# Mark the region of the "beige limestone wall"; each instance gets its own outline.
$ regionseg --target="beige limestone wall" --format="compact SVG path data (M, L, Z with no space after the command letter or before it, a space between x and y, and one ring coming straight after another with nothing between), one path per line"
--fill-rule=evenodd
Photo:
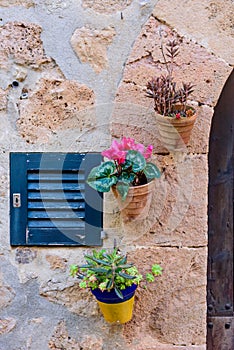
M148 0L116 1L60 0L0 1L0 144L0 350L18 350L73 349L82 350L164 350L180 349L206 350L206 297L208 148L209 134L213 111L225 82L233 67L233 0L206 0ZM51 248L21 247L11 248L9 244L9 151L40 152L52 151L71 152L100 151L109 146L112 137L133 136L136 141L154 145L154 160L162 170L162 177L156 183L149 216L143 221L124 224L121 219L115 202L111 194L105 195L104 228L108 236L103 242L103 247L112 247L115 238L122 251L129 251L129 257L145 272L154 260L163 266L164 272L156 284L137 290L133 320L125 325L110 325L105 323L94 299L88 292L79 290L77 281L68 276L70 263L82 262L82 255L89 248ZM192 102L197 108L198 116L188 148L184 154L169 154L160 140L151 101L145 97L145 87L148 80L164 70L159 48L162 31L167 39L175 35L181 42L181 52L175 72L177 80L192 81L195 85Z

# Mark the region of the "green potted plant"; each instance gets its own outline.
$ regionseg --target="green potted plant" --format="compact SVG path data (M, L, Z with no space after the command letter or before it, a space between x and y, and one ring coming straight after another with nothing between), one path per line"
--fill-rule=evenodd
M134 139L123 137L120 142L114 139L110 148L102 152L103 156L109 159L109 160L103 162L98 166L93 168L87 178L87 183L96 190L102 192L108 192L112 189L114 194L117 199L124 221L130 221L138 218L142 218L146 216L149 208L154 184L152 180L160 177L160 172L157 166L149 160L152 154L153 146L151 145L145 148L143 144L139 143L135 143Z
M83 255L86 261L86 265L70 265L70 276L77 277L81 280L79 284L80 288L89 289L96 298L102 313L106 321L111 323L116 322L125 323L131 320L134 301L134 296L136 288L143 280L143 275L138 270L136 266L132 263L127 263L127 255L120 253L119 249L115 248L108 252L105 248L99 251L93 250L91 254ZM145 278L147 282L153 282L156 276L162 275L162 270L161 265L155 264L152 267L150 272L146 274Z
M192 92L194 85L182 82L182 86L177 88L177 84L174 80L173 73L173 66L175 63L175 59L179 53L179 45L177 41L173 39L168 41L166 45L166 52L164 52L163 44L161 44L161 50L166 70L166 75L161 74L160 76L152 78L147 84L146 96L154 100L154 107L160 135L165 146L170 150L177 150L182 148L188 144L193 126L196 119L195 109L188 105L188 99Z

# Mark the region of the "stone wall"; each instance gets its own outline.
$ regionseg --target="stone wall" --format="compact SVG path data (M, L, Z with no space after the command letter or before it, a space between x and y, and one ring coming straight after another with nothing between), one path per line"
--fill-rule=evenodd
M232 0L125 0L78 0L0 0L0 174L0 350L44 350L48 349L85 350L162 350L183 349L204 350L206 341L206 272L207 250L207 161L209 134L213 111L225 82L234 66L233 33L234 4ZM144 273L154 260L163 266L163 275L146 289L138 287L133 319L125 325L108 325L103 319L92 296L85 291L80 291L76 280L69 277L69 264L81 261L83 253L89 248L25 248L21 247L13 248L9 245L9 152L16 151L40 152L49 151L75 152L100 151L109 146L112 137L133 136L136 141L154 145L154 159L162 171L162 178L157 181L149 215L144 221L123 224L111 193L105 196L104 228L108 236L103 242L103 247L113 247L114 238L122 250L129 252L129 258L135 262ZM181 43L181 50L175 72L178 81L192 81L195 85L192 100L198 111L198 117L186 153L174 154L165 149L160 140L151 100L145 97L145 87L148 80L164 70L160 49L160 32L167 38L175 36Z

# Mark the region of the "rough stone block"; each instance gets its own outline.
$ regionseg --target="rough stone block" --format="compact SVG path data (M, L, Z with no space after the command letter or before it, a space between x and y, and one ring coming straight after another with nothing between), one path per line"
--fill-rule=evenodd
M17 248L15 252L15 261L19 264L28 264L34 260L37 256L37 251L29 248Z
M23 6L27 8L31 7L35 5L35 2L32 0L0 0L0 6L4 7L19 6Z
M69 335L66 325L65 321L60 321L56 327L52 336L48 344L49 349L54 350L66 349L67 350L80 350L80 347L78 342L73 338Z
M1 44L0 51L0 67L8 70L13 60L17 64L23 65L27 65L33 68L38 68L42 64L46 63L51 62L51 59L45 55L42 43L40 36L42 30L41 27L35 24L26 24L22 22L10 22L0 27L0 40Z
M94 316L98 314L98 305L95 299L89 291L83 290L79 288L78 283L68 286L64 282L51 279L50 281L42 283L40 289L40 295L46 298L50 301L61 305L65 305L70 311L77 314L81 316L89 317Z
M4 90L0 88L0 111L5 110L6 110L7 106L7 91Z
M151 245L169 246L206 246L207 242L207 188L208 184L207 171L207 159L205 155L198 155L190 156L180 154L181 159L175 159L180 156L179 155L159 156L156 155L153 159L158 166L162 173L161 178L155 180L155 186L150 209L148 216L145 220L136 220L124 224L120 218L120 213L111 194L106 198L107 202L104 207L108 210L105 216L105 227L114 229L119 233L118 237L122 236L121 240L122 244L128 244L135 242L140 245L153 246ZM111 213L115 212L114 219Z
M66 265L67 261L65 258L60 257L56 255L48 254L47 256L46 254L46 259L50 265L50 269L53 270L61 270L65 272L67 264Z
M234 63L233 40L233 34L234 4L232 0L220 0L206 1L194 0L190 1L184 0L176 0L172 2L171 0L159 0L156 5L152 14L157 18L164 21L184 35L191 38L195 41L199 42L216 56L222 58L232 66ZM167 11L169 7L171 11Z
M6 285L0 285L0 309L2 309L9 305L12 301L14 299L15 293L11 287Z
M37 83L36 89L29 92L28 98L20 100L19 105L19 111L20 117L17 122L18 129L21 135L27 142L32 143L36 142L37 140L47 142L52 134L56 133L57 130L62 130L79 128L79 130L90 127L95 123L95 117L93 113L89 113L89 109L94 103L94 92L84 85L79 84L75 81L71 81L62 79L57 80L49 79L40 79Z
M121 11L123 10L132 3L132 0L95 0L97 1L89 0L82 0L82 4L84 8L90 8L97 12L105 14L110 14L117 11Z
M138 266L144 274L148 272L153 263L159 263L163 268L163 274L159 277L157 277L155 282L146 284L146 288L142 287L138 288L136 294L135 306L133 319L124 328L124 335L127 341L134 341L134 344L140 343L143 349L144 340L142 340L146 334L161 344L168 344L168 348L173 345L184 346L190 346L193 344L199 346L204 344L206 329L206 269L207 251L205 247L196 249L188 248L165 248L137 249L133 252L129 253L129 261L133 261Z
M71 40L71 44L73 49L83 64L84 63L89 63L96 73L100 73L104 69L108 67L107 48L111 43L116 33L113 27L108 27L101 30L91 28L87 27L77 29L73 34Z
M16 319L12 318L7 318L5 319L0 319L0 335L8 333L12 331L15 327L17 322Z

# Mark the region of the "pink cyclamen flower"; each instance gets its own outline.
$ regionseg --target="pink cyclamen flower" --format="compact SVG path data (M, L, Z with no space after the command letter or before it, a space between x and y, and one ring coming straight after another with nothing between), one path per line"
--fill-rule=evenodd
M149 145L146 149L143 155L145 158L145 159L149 159L152 155L153 147L153 145Z
M121 143L120 144L123 150L133 150L134 144L135 144L134 139L130 138L123 137L121 140Z
M140 152L142 155L144 152L145 148L143 144L139 143L134 145L134 150Z
M125 162L126 156L126 152L122 150L122 145L120 144L115 140L114 139L110 148L102 152L102 156L109 158L108 159L117 161L118 164L122 164Z
M180 119L181 116L180 113L177 113L176 115L176 119Z
M152 154L153 147L154 146L150 145L145 149L144 145L140 143L136 143L134 139L133 138L129 138L123 137L120 143L119 143L115 140L113 140L110 148L102 152L102 156L103 156L111 160L117 161L118 164L122 164L125 162L126 158L127 151L132 150L134 150L140 152L144 157L146 159L150 158Z
M144 150L144 145L139 143L135 143L135 140L131 138L129 138L123 137L121 141L121 144L124 150L133 150L138 151L143 154Z

